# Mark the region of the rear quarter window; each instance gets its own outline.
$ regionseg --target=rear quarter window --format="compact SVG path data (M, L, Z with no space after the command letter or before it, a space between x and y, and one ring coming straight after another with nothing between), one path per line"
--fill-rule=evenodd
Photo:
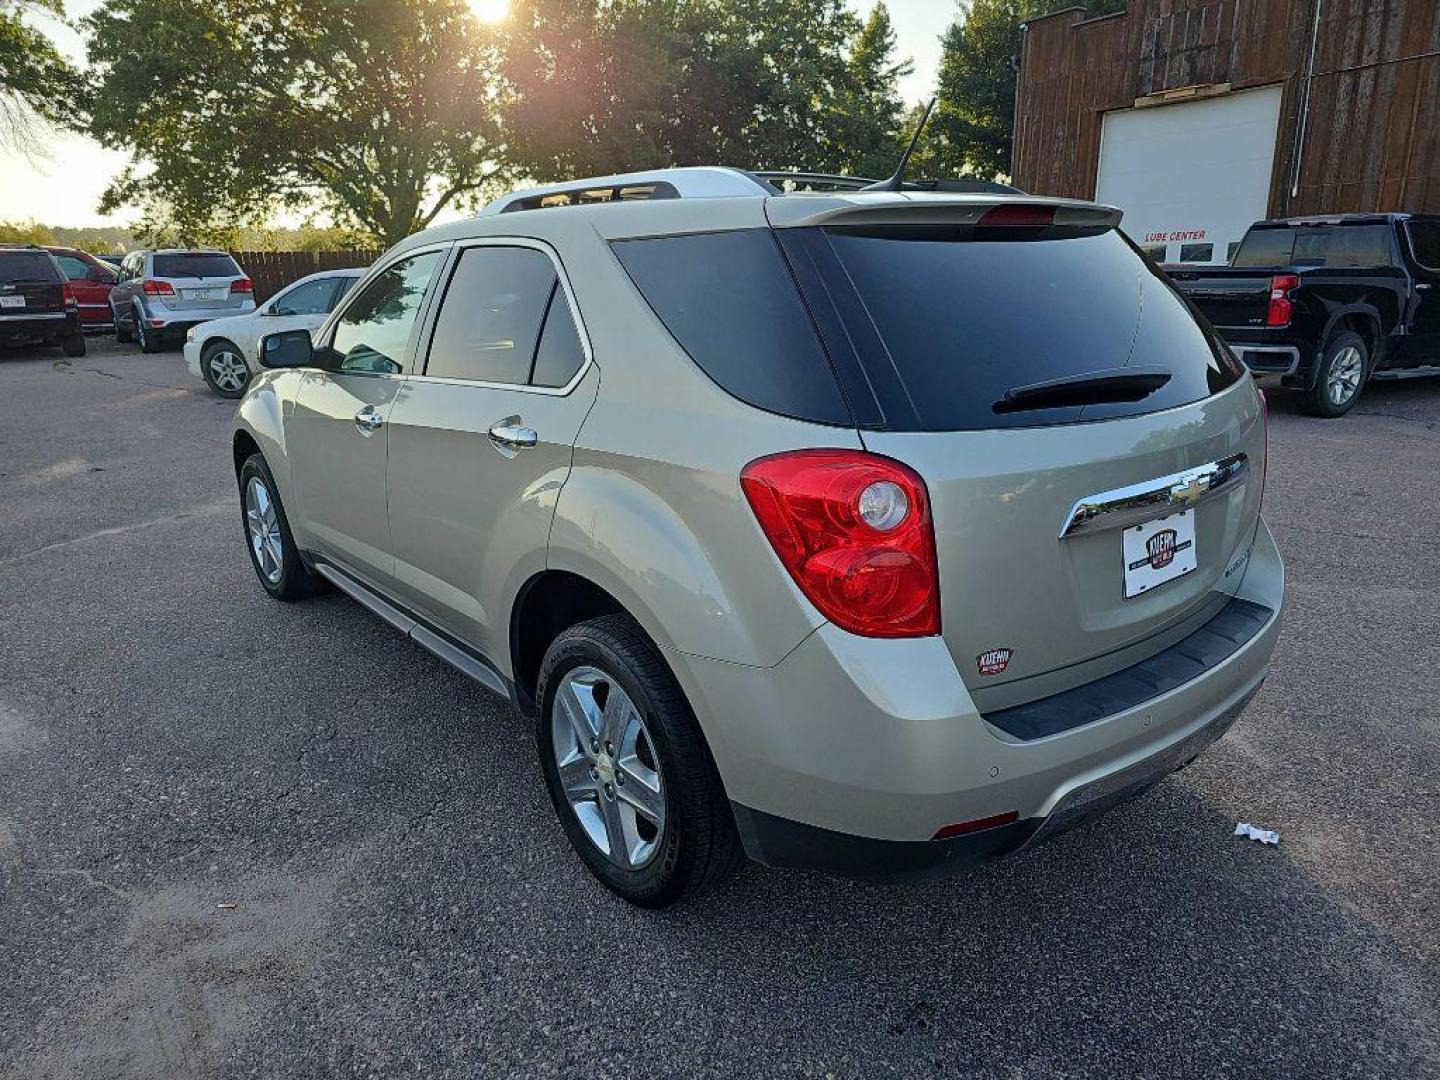
M736 398L770 412L821 423L850 425L852 419L791 274L769 228L615 241L612 247L630 278L677 342L712 380Z
M221 253L180 253L176 254L157 254L153 256L152 271L154 278L166 278L233 277L241 275L238 265L229 255Z

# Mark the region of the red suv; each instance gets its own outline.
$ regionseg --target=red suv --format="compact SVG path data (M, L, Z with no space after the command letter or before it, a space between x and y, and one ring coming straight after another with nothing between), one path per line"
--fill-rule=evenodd
M111 326L113 321L109 300L111 292L119 278L116 270L88 253L75 248L51 246L46 249L55 256L69 282L77 303L82 327L87 330Z

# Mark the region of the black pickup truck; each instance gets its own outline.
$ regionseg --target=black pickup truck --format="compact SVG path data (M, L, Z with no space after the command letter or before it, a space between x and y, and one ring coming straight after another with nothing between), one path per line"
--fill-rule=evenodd
M1228 267L1165 268L1180 290L1207 316L1230 347L1256 374L1280 374L1285 385L1299 391L1301 408L1314 416L1337 417L1350 410L1370 376L1440 373L1440 215L1390 213L1297 218L1256 222L1247 232Z

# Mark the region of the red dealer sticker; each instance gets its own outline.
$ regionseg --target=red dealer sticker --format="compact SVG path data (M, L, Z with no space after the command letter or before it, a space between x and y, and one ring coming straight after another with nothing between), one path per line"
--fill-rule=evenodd
M980 675L985 676L997 675L1005 671L1013 654L1013 650L1009 648L995 648L982 653L977 658L977 668Z

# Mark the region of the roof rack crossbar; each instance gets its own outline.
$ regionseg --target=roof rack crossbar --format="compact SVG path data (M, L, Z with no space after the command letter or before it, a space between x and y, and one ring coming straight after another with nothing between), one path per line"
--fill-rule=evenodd
M682 198L761 197L778 193L777 189L754 174L727 167L701 166L651 170L579 179L512 192L495 200L482 209L477 216L489 216L514 211L601 202Z

